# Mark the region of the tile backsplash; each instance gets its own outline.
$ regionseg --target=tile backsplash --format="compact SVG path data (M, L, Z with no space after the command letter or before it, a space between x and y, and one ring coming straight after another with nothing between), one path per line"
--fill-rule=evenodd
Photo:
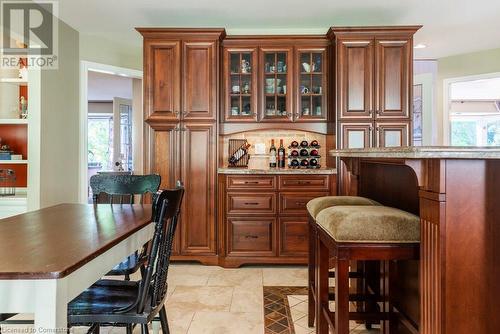
M269 156L268 154L272 139L275 139L275 145L278 149L280 139L283 139L286 150L288 155L288 147L294 139L300 143L303 139L309 142L313 140L317 140L321 146L320 152L323 156L327 152L323 152L326 148L326 135L309 132L292 130L263 130L261 131L256 131L244 132L231 135L227 135L222 137L223 166L226 166L229 156L228 148L229 146L229 139L246 139L251 144L250 151L251 157L249 161L249 168L254 168L258 169L268 167L269 160ZM255 149L255 144L263 144L265 147L265 154L256 154Z

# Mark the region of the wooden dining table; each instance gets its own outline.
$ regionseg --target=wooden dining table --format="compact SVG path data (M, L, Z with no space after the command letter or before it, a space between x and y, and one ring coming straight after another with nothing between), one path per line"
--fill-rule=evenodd
M66 333L67 325L67 304L104 275L117 264L136 251L152 238L155 229L151 221L151 205L119 205L101 204L97 205L75 204L62 204L0 220L0 313L33 313L35 322L34 331L38 333Z

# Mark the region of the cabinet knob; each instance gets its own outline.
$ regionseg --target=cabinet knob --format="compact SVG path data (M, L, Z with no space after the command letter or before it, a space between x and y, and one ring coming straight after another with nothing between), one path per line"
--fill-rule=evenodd
M380 110L376 110L376 114L379 115L381 114L381 111Z

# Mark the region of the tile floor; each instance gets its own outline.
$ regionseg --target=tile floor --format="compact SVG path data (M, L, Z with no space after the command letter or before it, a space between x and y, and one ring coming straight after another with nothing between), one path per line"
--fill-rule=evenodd
M204 266L196 264L175 264L170 266L169 275L169 287L166 305L171 332L173 334L265 334L263 311L263 287L276 286L305 287L307 283L307 268L303 266L253 266L236 269L227 269L211 266ZM288 300L296 334L311 333L313 329L307 328L307 295L289 295ZM123 328L105 328L100 332L106 334L125 333ZM356 327L354 333L370 333L360 328ZM79 333L85 333L85 328L74 330ZM293 334L287 331L282 334ZM11 328L8 332L15 333Z

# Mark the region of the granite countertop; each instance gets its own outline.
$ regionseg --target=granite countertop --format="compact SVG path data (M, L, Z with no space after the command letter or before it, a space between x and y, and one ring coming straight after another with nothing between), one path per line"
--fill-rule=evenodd
M328 154L338 157L353 157L376 158L399 158L414 159L425 158L458 159L500 159L500 147L462 147L440 146L429 146L425 147L405 147L383 148L350 149L336 150L331 150Z
M252 168L235 168L226 167L222 168L218 168L218 174L239 174L241 175L258 174L305 174L312 175L316 174L320 175L331 174L336 174L337 172L335 168L304 169L280 168L264 168L260 169Z

